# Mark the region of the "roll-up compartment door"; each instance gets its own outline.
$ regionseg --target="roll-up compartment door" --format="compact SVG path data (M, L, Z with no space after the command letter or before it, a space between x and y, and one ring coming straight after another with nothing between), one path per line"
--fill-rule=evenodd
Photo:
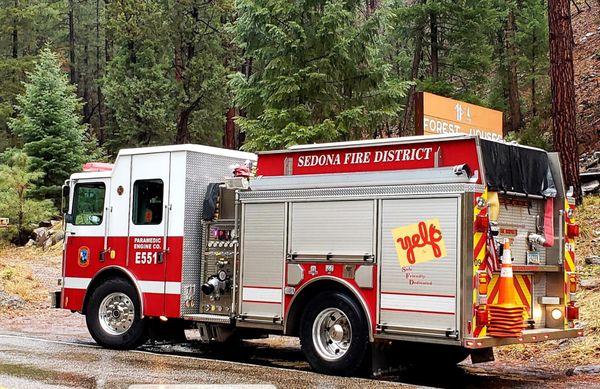
M316 259L315 257L330 255L334 258L339 257L348 260L356 259L362 261L365 256L370 256L374 253L375 213L376 203L372 200L351 201L298 202L291 204L291 217L290 240L289 253L300 259Z
M244 204L243 212L242 263L241 314L251 319L282 317L283 289L282 291L283 278L285 231L285 203L271 203Z
M387 328L412 329L441 334L451 333L458 328L459 299L457 293L457 282L460 202L458 196L449 198L420 198L383 200L381 212L381 273L380 324Z

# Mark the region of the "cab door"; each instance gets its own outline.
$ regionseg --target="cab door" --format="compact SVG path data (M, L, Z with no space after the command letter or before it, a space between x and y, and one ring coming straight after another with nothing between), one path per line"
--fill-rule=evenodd
M102 267L101 253L103 252L107 221L106 206L106 192L110 180L106 178L95 178L93 179L79 179L71 181L71 194L70 204L65 223L65 247L63 269L63 281L64 293L62 307L67 309L80 310L85 290L91 279Z
M166 285L165 274L169 248L167 242L169 212L169 191L170 153L149 154L133 155L131 163L131 197L128 240L128 267L139 281L144 300L144 316L162 316L165 312L165 301Z

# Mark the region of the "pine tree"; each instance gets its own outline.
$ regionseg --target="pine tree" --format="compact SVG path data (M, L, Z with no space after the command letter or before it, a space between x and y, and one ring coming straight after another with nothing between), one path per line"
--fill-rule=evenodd
M13 227L11 232L16 236L16 244L24 244L26 237L26 231L31 229L36 223L51 216L55 211L51 200L38 200L31 198L30 194L35 190L35 186L34 182L43 177L45 173L38 171L30 171L30 159L23 151L5 152L6 164L0 164L0 214L4 217L8 217L10 223Z
M56 28L62 23L60 12L63 5L61 1L30 0L0 0L0 152L9 147L20 147L20 142L10 131L8 127L8 121L16 115L14 108L17 96L23 92L23 87L22 83L25 79L25 73L33 68L34 57L43 42L60 38L60 28Z
M495 33L501 29L502 8L497 4L497 0L461 0L457 1L441 0L393 0L390 5L392 14L392 28L387 35L392 51L387 54L387 61L393 64L399 76L414 82L416 90L426 91L479 104L494 106L497 101L490 101L490 92L494 83L494 43ZM410 135L413 109L411 100L407 100L406 104L408 108L405 112L402 127L398 132L404 135ZM504 101L504 95L499 101Z
M27 75L29 79L25 85L25 92L17 98L18 103L16 107L19 116L9 122L10 129L23 141L23 149L31 158L31 171L41 171L46 174L38 180L39 184L35 193L37 197L52 199L57 203L60 199L60 187L71 173L80 170L85 152L83 141L86 127L82 125L80 116L81 100L74 95L75 87L69 84L67 76L61 69L58 57L47 47L42 49L33 71Z
M517 32L515 38L517 50L517 57L519 72L521 76L520 85L523 98L525 125L518 137L520 143L526 144L550 150L551 138L551 112L550 95L548 29L547 6L546 1L534 0L521 0L519 6L516 10L516 18Z
M213 144L220 142L220 130L223 126L230 96L227 86L228 67L232 53L227 47L231 39L226 33L224 26L232 10L228 0L209 2L199 0L151 1L120 0L112 3L108 9L111 21L110 30L116 49L103 81L107 105L112 109L116 121L110 142L113 150L126 146L198 142Z
M365 2L356 0L237 0L238 17L235 22L236 42L244 51L244 57L251 59L252 74L248 78L240 72L232 80L238 106L245 111L246 117L238 118L238 123L247 134L245 148L250 150L279 148L294 144L369 137L388 122L396 122L407 85L391 76L391 66L383 61L384 33L387 21L386 8L378 9L373 13L365 9Z
M169 143L175 128L173 113L175 104L172 94L171 82L167 76L172 65L168 51L168 32L165 20L167 16L158 1L148 1L120 0L111 3L108 10L109 30L114 40L115 49L103 80L107 106L112 110L115 120L108 142L111 149L116 151L120 148Z

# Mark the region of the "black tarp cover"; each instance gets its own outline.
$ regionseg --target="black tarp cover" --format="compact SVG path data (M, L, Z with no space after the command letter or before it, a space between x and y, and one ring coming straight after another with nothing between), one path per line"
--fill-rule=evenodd
M511 144L503 143L481 139L481 150L488 190L502 192L515 192L527 195L537 195L551 197L556 193L549 166L548 154L544 151Z

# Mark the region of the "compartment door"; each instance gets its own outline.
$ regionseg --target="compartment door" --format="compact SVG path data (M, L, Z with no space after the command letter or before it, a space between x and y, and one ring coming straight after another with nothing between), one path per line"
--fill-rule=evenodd
M459 196L444 198L420 198L383 200L381 211L381 265L380 308L379 323L392 330L412 330L444 336L457 330L459 321L459 299L457 293L458 248L460 204Z
M246 316L248 320L270 320L282 317L283 297L283 271L285 251L285 203L270 203L268 204L245 204L243 210L242 265L242 274L240 300L240 314Z

